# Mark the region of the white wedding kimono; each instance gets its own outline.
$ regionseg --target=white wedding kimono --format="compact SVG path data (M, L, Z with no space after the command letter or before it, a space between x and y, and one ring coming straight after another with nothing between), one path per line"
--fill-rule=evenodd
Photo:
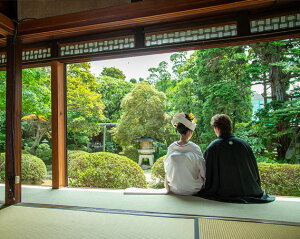
M205 183L205 161L202 154L200 147L191 141L184 145L180 145L176 142L172 143L168 148L168 152L164 160L164 167L166 174L166 178L171 191L175 194L184 195L192 195L196 193L201 190Z

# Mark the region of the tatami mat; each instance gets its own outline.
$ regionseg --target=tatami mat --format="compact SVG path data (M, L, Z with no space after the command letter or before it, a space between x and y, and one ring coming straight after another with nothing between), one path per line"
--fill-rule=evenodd
M265 204L238 204L218 202L190 196L162 195L124 195L122 190L116 191L106 191L91 189L65 189L55 190L45 187L34 187L22 186L22 202L27 203L49 204L85 207L105 208L112 209L131 210L153 212L195 215L210 216L219 217L248 218L289 222L300 223L300 200L295 199L285 200L278 199L274 202ZM0 198L4 193L4 186L0 186ZM0 199L0 201L5 199Z
M115 239L136 238L151 239L155 238L194 239L194 219L145 216L141 216L92 212L73 210L57 209L41 208L18 206L11 206L4 209L0 210L0 237L7 239L75 239L79 238L82 239L86 238L93 239Z
M258 238L265 239L279 239L283 238L296 239L300 238L300 226L294 226L280 225L268 223L240 221L195 217L189 217L177 215L126 212L122 211L108 211L103 209L81 208L60 208L40 206L35 205L33 206L17 204L0 210L0 237L7 239L82 239L87 238L92 239L96 238L107 239L124 239L128 238L133 239L139 238L148 239L158 238L167 239L225 239L254 239Z
M259 238L268 239L284 239L282 238L291 239L300 239L300 227L296 226L276 225L272 224L249 222L229 221L221 220L203 219L199 219L199 226L201 235L201 239L231 239L235 238L242 239L255 239Z

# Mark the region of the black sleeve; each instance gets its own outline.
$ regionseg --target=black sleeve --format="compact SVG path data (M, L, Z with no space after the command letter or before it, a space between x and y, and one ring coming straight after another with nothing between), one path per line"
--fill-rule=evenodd
M257 182L260 187L261 185L261 184L259 172L257 162L253 152L252 149L248 143L246 143L246 144L248 151L251 162L255 172L256 172Z
M205 192L208 194L215 194L217 191L219 187L219 169L217 153L215 148L213 147L208 147L204 154L204 156L206 164L206 171Z

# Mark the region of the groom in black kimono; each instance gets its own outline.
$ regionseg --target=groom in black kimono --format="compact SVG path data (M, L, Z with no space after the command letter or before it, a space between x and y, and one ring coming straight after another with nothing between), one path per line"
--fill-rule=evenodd
M221 113L211 118L211 123L218 138L209 145L204 154L204 157L206 161L206 180L204 190L199 192L199 196L209 199L231 202L244 203L262 203L274 201L274 197L268 195L261 189L260 178L256 160L251 148L248 143L232 135L232 125L230 117Z

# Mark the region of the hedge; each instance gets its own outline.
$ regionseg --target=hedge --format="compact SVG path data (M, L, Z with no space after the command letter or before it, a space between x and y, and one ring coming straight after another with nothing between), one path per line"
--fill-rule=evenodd
M142 188L147 186L145 176L143 171L137 164L127 157L116 154L105 152L89 153L83 152L79 153L75 152L70 154L69 155L69 165L68 169L69 179L69 185L75 187L85 187L108 188L122 189L130 187L138 187Z
M289 196L300 196L300 165L292 164L284 164L258 163L260 173L262 188L264 188L268 193L276 195Z
M45 163L39 158L33 155L29 154L22 154L21 171L21 179L22 183L29 184L41 184L47 172ZM2 183L5 179L5 153L0 153L0 180Z
M260 174L262 187L267 193L275 195L288 196L300 196L300 165L290 164L265 163L264 163L258 163L259 170ZM160 183L164 181L165 175L163 164L163 160L165 156L163 156L156 161L153 166L151 170L151 176L153 180L158 179Z
M69 150L68 149L67 154L68 165L79 157L81 157L85 155L90 154L88 152L80 150Z

